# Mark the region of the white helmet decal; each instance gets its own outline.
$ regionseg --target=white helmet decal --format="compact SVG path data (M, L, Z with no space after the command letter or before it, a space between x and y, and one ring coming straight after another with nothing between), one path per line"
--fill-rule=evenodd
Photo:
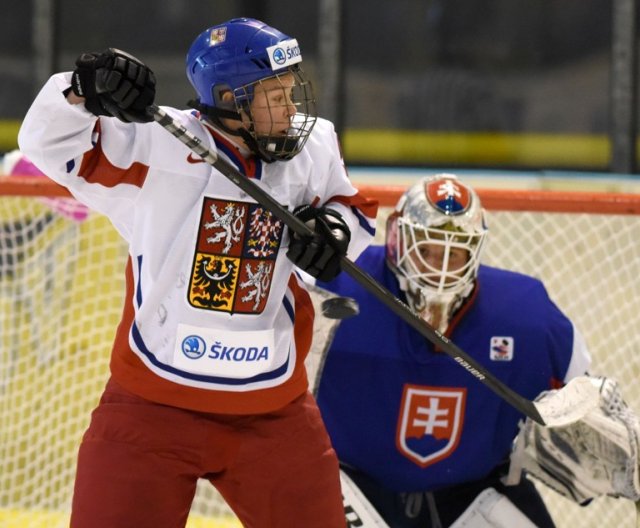
M266 48L267 53L270 61L271 69L275 71L294 64L302 62L302 57L300 52L300 48L296 39L290 39Z

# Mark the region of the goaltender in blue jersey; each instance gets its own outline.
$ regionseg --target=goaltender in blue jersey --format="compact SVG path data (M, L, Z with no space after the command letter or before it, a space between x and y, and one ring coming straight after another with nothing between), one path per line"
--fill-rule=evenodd
M391 527L448 527L463 515L472 516L482 493L489 490L509 507L494 509L495 524L481 526L555 526L533 483L523 478L517 486L505 486L500 478L507 474L510 451L523 415L492 392L343 273L331 282L318 285L359 302L360 315L342 322L329 351L319 387L318 399L325 422L343 467ZM521 274L479 264L488 229L477 193L452 175L441 174L425 179L408 189L387 221L386 247L373 245L362 254L356 263L508 386L529 400L586 372L591 360L583 339L570 320L553 304L540 280Z

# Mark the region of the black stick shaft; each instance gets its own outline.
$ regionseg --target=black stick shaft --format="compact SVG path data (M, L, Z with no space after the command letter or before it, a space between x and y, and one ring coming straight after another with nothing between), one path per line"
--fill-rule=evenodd
M528 417L542 425L546 425L534 403L509 388L482 365L433 328L405 304L363 270L344 256L341 262L341 268L366 290L373 295L404 321L412 327L505 401ZM147 109L157 122L164 128L259 203L266 208L293 231L301 235L313 235L311 229L297 218L270 195L250 179L245 177L234 167L202 144L201 140L189 132L164 111L154 104Z

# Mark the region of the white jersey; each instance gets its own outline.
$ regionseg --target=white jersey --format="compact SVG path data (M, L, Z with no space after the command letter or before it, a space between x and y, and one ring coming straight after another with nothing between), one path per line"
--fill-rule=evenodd
M44 87L26 115L19 134L19 146L26 156L49 177L68 188L77 199L107 216L129 245L125 306L113 349L111 368L114 379L130 391L156 402L209 412L258 413L280 408L308 388L303 362L310 346L314 308L286 253L289 239L285 226L240 189L155 123L127 124L113 118L96 118L81 105L70 105L62 93L70 85L70 73L54 75ZM340 212L352 232L349 255L353 260L370 243L373 234L376 204L360 197L348 179L332 124L320 118L302 151L290 161L269 163L241 156L237 147L219 132L203 123L195 112L164 108L170 115L277 200L290 209L309 203L328 206Z

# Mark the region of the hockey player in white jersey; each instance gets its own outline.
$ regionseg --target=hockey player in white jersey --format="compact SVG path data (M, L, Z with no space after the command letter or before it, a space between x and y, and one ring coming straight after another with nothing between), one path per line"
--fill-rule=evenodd
M553 527L553 522L532 482L523 478L514 486L505 486L502 480L508 473L510 452L522 415L431 344L343 273L331 282L318 284L334 293L356 300L361 314L342 322L329 349L318 390L318 401L329 433L344 469L389 525L396 528L459 527ZM479 264L488 230L478 194L453 175L441 174L419 181L405 192L387 223L386 246L367 247L356 263L414 310L522 396L531 399L586 372L590 360L584 341L570 320L556 307L539 280L517 273ZM485 505L490 504L491 514L486 518Z
M257 20L242 18L211 27L195 38L186 58L187 75L198 96L189 112L165 107L164 111L314 229L314 237L290 236L284 224L152 121L147 109L156 96L153 72L137 58L116 49L80 54L74 71L54 75L41 90L26 116L18 137L21 150L46 174L69 189L77 199L108 216L129 245L125 305L112 350L111 376L80 447L71 521L71 527L111 528L129 526L156 528L185 526L198 478L210 479L247 528L298 526L328 528L345 526L336 458L308 386L304 363L311 339L313 308L303 284L294 273L294 265L323 281L338 275L342 254L354 259L370 243L377 205L361 197L348 181L333 124L316 116L312 86L300 66L302 56L296 40Z

